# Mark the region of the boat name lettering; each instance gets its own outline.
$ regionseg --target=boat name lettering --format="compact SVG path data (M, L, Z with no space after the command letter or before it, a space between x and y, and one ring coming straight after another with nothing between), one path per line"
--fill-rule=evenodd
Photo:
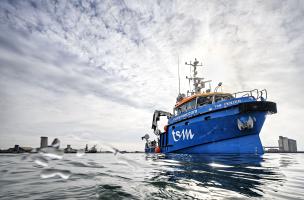
M185 118L197 113L197 112L196 108L195 110L189 112L176 117L173 119L176 121L180 119Z
M221 108L222 106L222 104L215 104L214 107L217 108Z
M230 106L236 104L241 103L241 100L233 100L235 101L226 102L225 101L224 106Z
M184 140L192 140L194 136L194 132L193 134L190 128L189 130L185 129L184 131L184 129L181 131L176 131L172 130L172 133L173 139L176 143L177 142L181 139Z

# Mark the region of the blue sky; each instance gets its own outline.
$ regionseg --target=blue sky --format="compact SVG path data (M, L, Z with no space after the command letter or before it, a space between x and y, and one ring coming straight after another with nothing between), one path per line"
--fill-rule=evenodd
M82 147L86 144L112 145L121 149L142 150L144 144L139 138L146 133L152 134L151 123L154 109L172 110L178 92L177 69L177 59L179 55L181 63L197 58L203 61L204 67L201 73L206 77L213 80L213 87L222 80L224 91L233 92L258 88L268 90L269 99L278 103L278 114L269 116L260 134L264 145L277 145L278 136L283 135L297 140L299 149L304 150L304 143L301 126L304 120L303 113L303 104L304 24L304 1L283 1L135 1L131 1L0 1L0 106L1 110L0 145L3 149L18 144L25 146L38 146L40 136L59 137L63 145L70 144L75 147ZM189 69L181 65L181 76L185 78ZM187 82L182 78L182 91L187 90Z

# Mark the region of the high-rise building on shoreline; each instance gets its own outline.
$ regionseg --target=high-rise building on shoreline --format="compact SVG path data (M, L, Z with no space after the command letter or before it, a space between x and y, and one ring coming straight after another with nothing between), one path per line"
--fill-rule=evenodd
M297 152L297 145L296 140L290 139L286 137L280 136L278 141L279 145L279 151L282 152Z
M48 137L41 136L43 137L41 137L40 148L44 148L48 147Z

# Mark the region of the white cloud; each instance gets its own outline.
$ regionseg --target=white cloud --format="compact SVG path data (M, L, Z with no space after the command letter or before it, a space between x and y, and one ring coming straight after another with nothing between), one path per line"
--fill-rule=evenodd
M71 2L67 1L15 1L0 1L0 53L0 57L1 113L1 146L10 146L14 143L22 143L35 146L39 144L32 139L44 135L63 138L70 135L91 141L95 139L110 143L131 144L130 149L138 148L141 136L150 131L151 118L154 109L163 109L171 111L177 92L177 55L182 63L196 57L204 63L205 67L203 73L209 78L214 79L214 84L223 80L225 89L232 92L257 88L268 88L270 99L277 102L279 113L268 118L261 135L265 145L274 145L279 135L284 135L298 140L299 149L303 149L300 122L304 120L301 114L303 103L302 98L303 90L301 75L303 71L303 38L304 24L301 19L304 13L303 2L290 0L283 3L275 1L260 2L250 1L236 1L232 2L220 1L119 1L98 3L94 1ZM188 72L187 68L181 65L182 78ZM182 79L182 89L187 90L187 82Z

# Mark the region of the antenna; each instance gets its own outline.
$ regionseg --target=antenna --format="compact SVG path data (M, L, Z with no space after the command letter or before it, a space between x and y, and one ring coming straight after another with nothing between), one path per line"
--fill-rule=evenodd
M203 66L202 63L200 65L196 58L195 59L195 60L192 64L191 60L190 63L185 62L187 63L184 64L190 66L190 75L191 73L191 69L193 66L193 75L188 78L189 77L185 77L189 80L189 85L191 80L193 83L193 91L191 91L191 95L194 94L200 93L201 90L204 86L203 87L200 85L204 84L203 79L205 78L201 78L197 77L198 72L197 71L197 67L199 66Z
M179 89L179 94L181 94L180 91L180 76L179 63L179 54L178 57L178 75Z
M211 80L205 80L205 78L199 77L198 78L198 73L197 68L203 66L202 62L197 61L196 57L193 63L190 60L190 63L185 62L185 65L188 65L190 69L190 77L186 76L186 80L187 78L189 82L189 90L187 90L187 96L190 96L196 94L200 94L202 90L202 89L206 88L208 82L209 84L209 89L206 89L205 91L206 93L211 92ZM179 59L179 54L178 56L178 72L179 90L179 94L177 98L177 102L179 102L186 97L185 94L181 94L180 91L180 78ZM191 88L191 82L193 83Z

